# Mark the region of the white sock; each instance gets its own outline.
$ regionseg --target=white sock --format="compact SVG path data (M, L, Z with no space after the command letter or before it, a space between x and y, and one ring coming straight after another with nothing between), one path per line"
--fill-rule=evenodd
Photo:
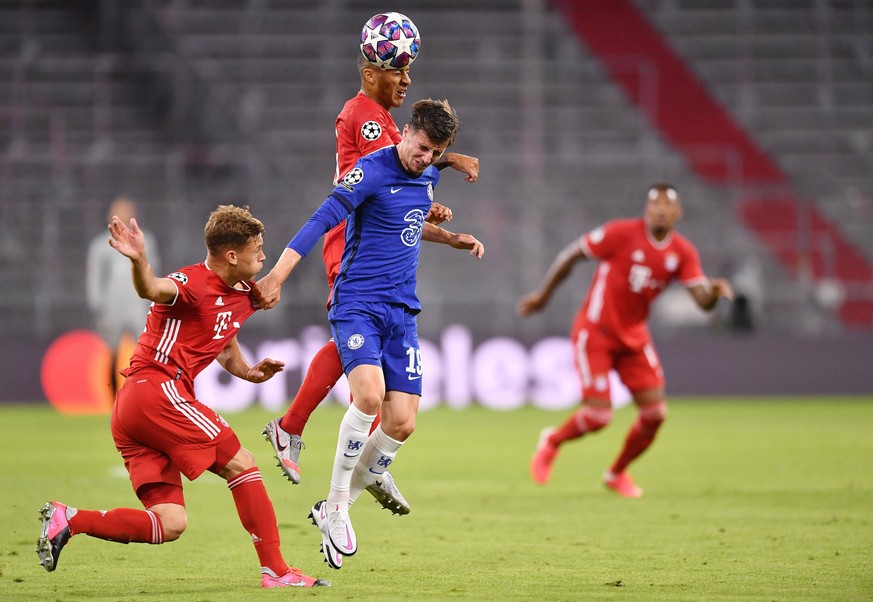
M349 499L349 490L352 473L358 463L362 451L368 438L368 433L375 416L365 414L352 405L350 405L341 422L339 430L337 446L331 478L330 492L327 499L330 504L337 504L347 506Z
M390 466L403 442L395 440L385 434L380 424L373 432L368 439L361 454L358 463L353 472L349 492L349 502L353 503L366 488L376 482L383 472Z

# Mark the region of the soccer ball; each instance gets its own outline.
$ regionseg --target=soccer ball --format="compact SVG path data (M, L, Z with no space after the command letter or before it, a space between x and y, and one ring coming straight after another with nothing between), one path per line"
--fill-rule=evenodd
M409 66L415 59L418 53L421 42L417 28L407 16L396 12L375 14L362 28L360 50L367 60L382 69L402 69Z

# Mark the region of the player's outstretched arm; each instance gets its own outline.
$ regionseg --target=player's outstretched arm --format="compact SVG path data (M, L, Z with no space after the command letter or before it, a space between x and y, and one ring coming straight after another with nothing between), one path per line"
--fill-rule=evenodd
M423 225L422 236L422 241L440 244L449 244L452 233L443 228L425 221Z
M120 253L130 259L131 263L133 284L137 293L141 298L150 300L157 303L168 303L174 300L178 291L173 281L167 278L156 278L153 273L148 261L144 235L137 223L135 218L131 218L129 227L122 222L117 216L113 216L108 228L110 233L109 244Z
M711 280L707 283L694 285L688 288L690 293L699 307L705 311L709 311L713 309L720 298L725 298L731 301L734 299L734 293L730 284L726 279L716 278Z
M269 273L256 284L254 294L262 309L266 310L276 306L279 300L281 286L302 258L311 251L315 244L325 233L338 224L350 214L355 208L346 202L342 202L332 194L317 209L287 245L276 264Z
M425 222L422 234L422 240L440 244L445 244L458 249L470 249L470 255L475 255L479 260L484 254L484 245L470 234L457 234L435 225Z
M254 290L255 297L258 301L261 308L266 310L275 307L279 302L282 285L299 262L302 257L298 252L288 247L286 247L276 264L268 274L256 283Z
M587 259L577 239L566 247L556 256L548 270L539 288L521 297L517 305L517 314L522 317L527 316L544 308L559 285L567 278L576 262Z
M472 183L478 181L479 171L479 158L456 153L445 153L435 165L440 170L450 167L465 174L465 181Z
M280 361L269 358L264 359L254 366L250 366L243 356L236 337L233 337L228 343L216 359L227 372L239 378L255 383L260 383L270 379L277 373L284 369L284 363Z
M459 234L451 234L451 239L448 243L452 248L459 249L469 250L471 256L475 256L477 259L481 259L484 254L484 245L472 235L463 233Z

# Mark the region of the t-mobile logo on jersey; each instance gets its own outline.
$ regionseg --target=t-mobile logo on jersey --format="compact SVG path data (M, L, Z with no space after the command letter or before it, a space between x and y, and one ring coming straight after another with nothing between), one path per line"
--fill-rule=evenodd
M231 319L232 313L233 312L228 311L224 312L219 312L216 316L216 322L214 327L215 335L212 339L220 339L224 338L223 332L228 329L228 325Z
M629 281L630 289L634 292L640 292L644 289L648 282L652 272L648 266L634 264L631 268L629 275Z

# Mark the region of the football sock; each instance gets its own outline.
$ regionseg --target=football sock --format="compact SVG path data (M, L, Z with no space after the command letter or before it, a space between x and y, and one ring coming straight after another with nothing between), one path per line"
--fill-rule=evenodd
M364 489L376 482L383 472L389 467L403 443L387 436L381 428L377 428L372 433L365 444L357 465L353 471L349 493L350 503L353 503Z
M598 431L608 425L612 418L613 412L612 408L603 408L584 405L568 418L563 425L554 432L548 439L549 443L556 447L566 441L581 437L587 433Z
M334 341L330 339L316 354L310 363L303 381L298 391L286 413L280 420L281 428L291 434L301 436L309 418L318 405L325 399L332 388L344 373L338 350Z
M370 427L369 434L372 434L375 429L377 428L381 421L381 409L376 415L374 420ZM353 404L353 398L351 394L349 396L349 401L350 405Z
M381 410L376 416L372 424L371 424L369 433L371 436L381 422Z
M652 443L660 426L666 418L666 403L662 401L657 403L642 405L639 410L639 415L627 434L624 446L618 457L609 470L616 476L625 470L629 464L643 453Z
M329 503L345 505L349 503L349 491L352 473L358 463L368 437L370 426L375 419L375 415L367 415L360 411L354 405L350 405L343 418L339 429L337 446L331 478L330 493L327 499Z
M288 570L288 566L281 555L279 533L274 508L265 488L261 474L258 467L253 467L228 480L227 485L232 494L241 523L250 536L262 567L270 568L276 575L284 575Z
M78 510L73 516L68 519L71 535L82 533L97 538L122 543L141 543L158 544L163 543L163 530L160 519L156 514L150 511L126 508L117 508L109 511L87 510Z

